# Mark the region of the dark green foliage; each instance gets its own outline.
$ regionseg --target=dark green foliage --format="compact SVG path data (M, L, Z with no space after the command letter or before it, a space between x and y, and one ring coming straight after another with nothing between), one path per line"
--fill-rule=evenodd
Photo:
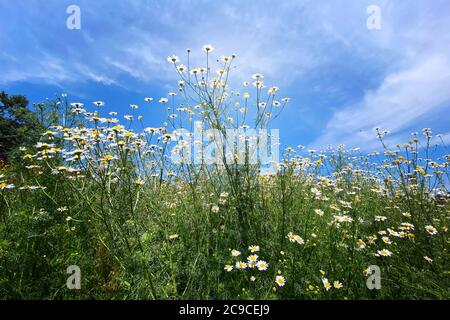
M11 96L2 91L0 94L0 159L13 158L14 156L14 151L18 149L21 146L29 146L35 143L43 129L35 113L28 108L28 100L23 95L13 95Z

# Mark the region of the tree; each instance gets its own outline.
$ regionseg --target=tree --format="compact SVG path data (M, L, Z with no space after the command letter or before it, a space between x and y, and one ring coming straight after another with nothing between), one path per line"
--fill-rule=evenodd
M10 159L14 156L14 152L21 146L30 146L38 140L43 128L36 116L28 107L29 101L22 95L9 95L2 91L0 94L0 160Z

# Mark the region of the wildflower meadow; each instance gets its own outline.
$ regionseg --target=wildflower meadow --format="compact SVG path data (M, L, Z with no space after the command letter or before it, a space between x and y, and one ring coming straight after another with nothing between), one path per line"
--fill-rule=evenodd
M378 128L372 132L379 140L379 151L369 152L338 146L314 150L301 146L285 146L272 122L294 103L264 73L250 74L244 83L235 81L233 75L239 55L221 55L211 44L188 51L181 57L170 55L165 62L180 79L165 97L149 97L131 106L125 118L103 110L109 101L74 101L66 93L32 106L40 129L38 138L30 144L17 146L13 160L3 160L0 170L0 299L370 299L448 299L450 295L449 233L449 172L450 156L445 142L428 128L413 134L403 144L389 145L387 128ZM167 119L158 127L148 127L140 111L143 107L167 111ZM197 62L192 56L193 52L202 58Z

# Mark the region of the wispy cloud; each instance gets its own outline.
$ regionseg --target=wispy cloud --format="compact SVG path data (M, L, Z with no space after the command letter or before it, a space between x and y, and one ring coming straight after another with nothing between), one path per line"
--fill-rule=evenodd
M361 50L360 45L364 43L376 54L390 53L389 62L383 70L385 74L375 88L368 87L360 99L349 104L334 106L332 114L311 145L317 147L329 144L345 144L350 147L358 146L366 150L377 148L379 145L374 133L374 128L378 127L391 131L388 141L393 144L409 139L409 130L416 129L432 114L436 120L433 126L443 127L444 130L448 129L448 123L443 119L435 116L440 114L444 115L450 113L450 48L443 39L450 39L450 21L441 13L449 10L448 5L440 1L431 6L421 2L413 3L399 2L390 2L384 7L383 26L381 31L363 42L346 42L348 38L344 37L340 33L337 37L356 50ZM370 80L370 73L366 80Z
M450 92L449 88L450 78L450 61L447 56L437 55L426 57L410 68L388 75L376 90L367 92L362 101L356 104L335 112L320 136L313 144L320 146L341 143L351 146L361 146L365 148L373 148L375 143L374 131L376 127L387 129L393 134L400 134L423 115L444 107L450 105Z

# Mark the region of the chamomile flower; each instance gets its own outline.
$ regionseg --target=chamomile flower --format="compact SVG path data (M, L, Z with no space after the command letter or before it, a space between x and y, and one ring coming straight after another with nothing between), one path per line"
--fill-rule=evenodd
M167 58L167 61L173 63L177 63L179 60L178 56L174 55L170 56Z
M225 264L224 270L228 271L226 272L231 272L233 270L233 266L229 264L227 264L226 266Z
M403 212L402 215L409 218L411 217L411 213L407 212Z
M266 261L260 260L256 263L257 270L258 269L260 271L264 271L268 269L268 263Z
M301 237L297 235L295 235L294 238L295 242L297 242L299 244L304 244L304 239Z
M136 187L141 187L144 183L144 181L140 178L138 178L134 183Z
M269 88L267 93L270 95L274 95L278 90L278 87L274 86Z
M98 107L104 106L106 104L102 101L94 101L93 104Z
M231 255L235 257L239 256L240 254L241 256L241 252L237 250L234 249L231 251Z
M258 258L258 255L254 254L249 256L248 257L247 259L249 263L253 263L253 264L257 262Z
M181 64L177 66L177 71L181 73L183 73L187 70L186 66L185 66L182 64Z
M168 236L169 240L174 240L178 238L180 236L177 234L173 234Z
M207 44L203 46L202 49L204 51L208 53L212 52L213 50L214 52L214 48L211 44Z
M324 211L320 209L314 209L314 212L319 216L323 216L324 215Z
M275 282L279 287L283 287L284 286L286 281L285 282L285 278L281 275L278 275L277 277L276 275Z
M289 232L287 236L290 242L294 242L296 241L295 239L295 235L291 232Z
M237 261L235 265L236 269L240 269L241 270L247 268L247 263L246 263L242 261Z
M377 253L379 256L388 257L392 255L392 252L386 249L381 249L383 250L378 250Z
M221 56L220 58L220 62L221 61L226 63L232 60L234 58L231 56Z
M322 282L326 291L329 291L332 287L332 286L328 279L324 277L322 278Z
M437 229L431 225L429 225L425 226L425 228L426 232L430 234L430 235L434 235L438 233Z
M359 240L356 243L356 250L359 250L357 251L364 249L366 247L366 243L361 239L357 239Z
M260 247L257 245L252 245L247 248L251 251L249 252L255 253L253 252L258 252L260 251Z

